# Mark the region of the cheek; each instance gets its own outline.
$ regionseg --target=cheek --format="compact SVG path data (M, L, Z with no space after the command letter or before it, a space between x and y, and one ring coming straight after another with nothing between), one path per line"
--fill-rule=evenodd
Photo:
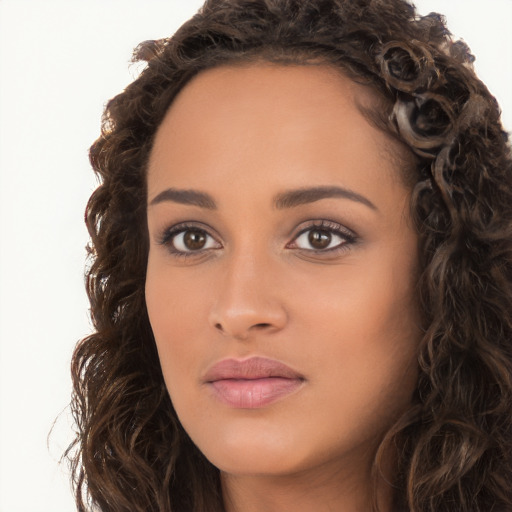
M410 259L386 258L384 253L370 264L359 266L355 264L340 270L336 279L317 280L313 283L305 283L304 288L310 291L301 308L301 331L311 333L307 338L310 365L321 375L332 377L331 387L333 394L343 388L342 400L350 401L355 408L359 404L368 404L368 399L377 404L382 401L408 402L415 387L417 371L417 349L421 333L413 275L413 263ZM405 274L403 269L409 269L410 273Z
M408 279L404 280L403 275L393 271L393 267L381 268L369 265L361 266L354 265L339 270L338 275L334 276L325 275L325 279L316 279L310 283L304 283L303 287L309 291L305 294L299 290L291 292L300 305L295 315L304 319L304 327L308 326L331 333L330 338L339 340L340 349L347 345L354 349L358 347L364 350L370 346L391 345L393 340L410 339L411 334L416 332L419 316L415 305L417 301L412 282Z
M161 340L181 339L181 334L186 334L189 330L198 325L198 316L207 310L207 300L211 295L211 291L208 286L210 281L204 271L198 267L191 269L177 269L166 262L164 257L156 254L153 258L150 251L147 271L145 291L148 312L155 337Z
M146 282L146 301L149 318L157 346L160 362L167 387L170 393L177 387L180 382L188 381L192 378L199 377L198 362L204 352L204 343L206 336L208 309L208 303L211 299L213 291L207 286L210 281L197 274L201 272L193 272L195 278L183 277L183 272L179 272L164 263L152 262L150 257L148 266Z

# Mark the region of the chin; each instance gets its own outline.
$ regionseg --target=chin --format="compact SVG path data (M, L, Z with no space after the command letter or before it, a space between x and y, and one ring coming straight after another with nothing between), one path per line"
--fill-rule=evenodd
M302 473L327 464L331 464L344 458L345 449L342 441L337 450L317 439L313 433L295 429L291 431L284 426L275 425L268 428L251 428L245 429L239 426L212 435L209 439L202 438L195 440L198 447L210 462L222 472L232 475L285 477Z
M306 460L298 458L296 454L285 453L284 449L278 452L270 450L263 446L255 447L246 446L243 450L232 452L227 451L222 454L216 453L209 459L212 464L218 468L221 472L232 475L259 476L285 476L295 474L307 469L307 465Z
M244 428L238 424L238 428L231 428L215 434L210 430L210 435L205 439L203 435L195 439L192 431L192 438L198 447L208 460L221 471L229 474L250 475L281 475L293 473L301 470L307 458L301 449L300 441L294 436L289 434L285 428L258 428Z

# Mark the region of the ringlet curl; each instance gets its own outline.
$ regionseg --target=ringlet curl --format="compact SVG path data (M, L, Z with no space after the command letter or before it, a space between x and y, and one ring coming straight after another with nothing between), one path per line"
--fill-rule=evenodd
M134 58L146 64L140 76L105 107L101 135L90 149L90 161L101 182L87 204L86 221L91 236L89 265L86 276L94 333L77 344L72 363L74 390L72 408L76 423L76 439L67 452L72 467L78 511L97 510L112 512L220 512L224 510L218 469L211 465L193 444L181 426L166 391L145 305L144 286L148 247L146 220L146 164L154 136L171 102L190 79L203 70L226 63L277 62L283 65L329 65L376 92L382 100L378 111L364 112L368 119L404 145L415 156L413 168L403 168L403 179L411 189L411 211L419 236L421 268L417 286L424 333L418 351L418 384L411 407L386 433L375 456L373 475L380 478L382 454L391 449L396 456L393 512L499 512L512 510L512 161L507 134L503 130L496 101L471 69L473 58L465 44L453 40L440 15L417 16L414 7L404 0L212 0L170 38L140 44Z

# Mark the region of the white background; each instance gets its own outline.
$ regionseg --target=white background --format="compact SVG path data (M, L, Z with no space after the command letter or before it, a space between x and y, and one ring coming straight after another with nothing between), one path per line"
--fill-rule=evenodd
M123 89L136 76L136 67L129 68L130 52L140 41L169 36L200 7L201 0L0 0L0 512L70 512L74 510L65 465L59 466L58 460L70 437L66 408L70 394L69 362L75 342L90 331L83 281L83 269L87 236L83 221L84 206L96 183L88 164L87 149L99 133L101 111L105 101ZM512 130L512 38L510 28L512 17L512 0L418 0L416 4L422 14L435 10L446 14L451 31L468 42L477 57L476 70L502 105L506 129ZM47 436L56 416L58 420L48 448Z

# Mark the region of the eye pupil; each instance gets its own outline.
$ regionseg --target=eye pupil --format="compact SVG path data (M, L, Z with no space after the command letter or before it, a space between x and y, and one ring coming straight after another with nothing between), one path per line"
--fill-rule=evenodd
M316 249L323 249L329 246L332 240L332 236L330 232L323 230L313 230L309 232L308 238L310 245Z
M192 250L198 250L204 247L206 243L206 238L205 233L195 230L189 230L184 234L183 241L187 249Z

